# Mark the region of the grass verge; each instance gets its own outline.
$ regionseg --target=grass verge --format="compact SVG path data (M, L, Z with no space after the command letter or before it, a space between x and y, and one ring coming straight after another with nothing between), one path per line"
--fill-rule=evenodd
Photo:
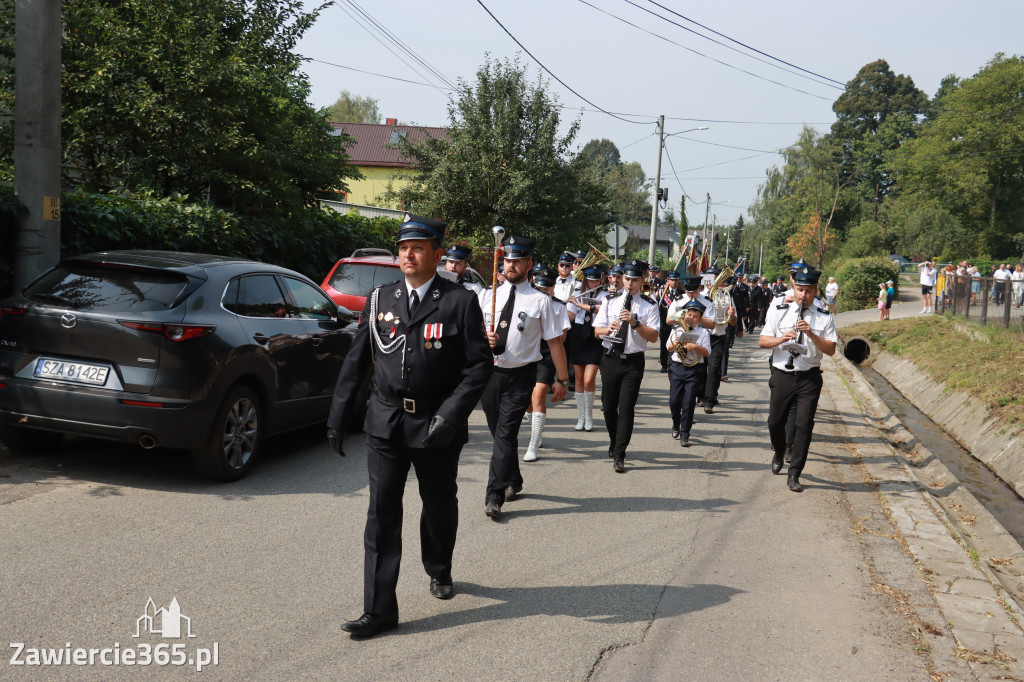
M933 315L927 317L864 323L840 329L839 334L844 339L863 335L887 352L909 359L936 382L945 382L947 390L963 390L986 405L993 415L1014 428L1024 425L1024 334L999 327L983 326L950 316Z

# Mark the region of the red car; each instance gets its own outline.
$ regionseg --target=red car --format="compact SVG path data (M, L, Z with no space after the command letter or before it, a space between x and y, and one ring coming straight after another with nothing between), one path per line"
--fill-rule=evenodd
M384 249L367 248L356 250L350 257L339 260L324 279L321 287L335 303L357 313L363 310L368 295L374 287L401 279L402 275L397 258L391 252ZM464 278L487 287L487 285L477 271L470 267L465 271ZM438 267L439 274L453 280L455 275L445 270L444 261Z

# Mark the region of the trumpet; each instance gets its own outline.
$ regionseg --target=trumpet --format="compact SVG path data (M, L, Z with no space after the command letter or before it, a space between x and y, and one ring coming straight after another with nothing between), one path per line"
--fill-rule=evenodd
M684 366L690 367L695 365L700 361L700 357L696 351L684 349L687 344L695 342L697 337L692 331L690 325L686 322L685 317L679 317L679 324L683 333L679 335L675 343L673 344L672 351L677 353L680 357L681 361Z
M579 281L583 281L584 277L584 270L589 267L598 263L611 260L611 259L598 249L588 242L589 251L572 275Z

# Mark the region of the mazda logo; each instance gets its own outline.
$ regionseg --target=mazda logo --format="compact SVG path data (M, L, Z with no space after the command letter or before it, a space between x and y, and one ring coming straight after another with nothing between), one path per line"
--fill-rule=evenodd
M64 328L70 329L76 326L77 322L77 317L72 313L66 313L61 316L60 320L61 324Z

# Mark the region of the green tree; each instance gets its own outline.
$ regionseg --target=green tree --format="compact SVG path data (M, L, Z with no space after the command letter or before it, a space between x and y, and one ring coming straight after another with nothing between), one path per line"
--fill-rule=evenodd
M284 210L313 203L319 192L345 189L345 179L359 176L358 171L346 164L345 146L351 140L331 136L326 114L308 106L309 82L299 70L302 59L293 51L298 40L314 21L321 7L305 13L299 0L124 0L116 3L66 0L62 6L65 31L62 49L62 130L65 182L94 192L136 191L158 196L204 196L220 206ZM9 113L13 96L5 79L2 104Z
M886 257L893 252L894 239L885 226L881 223L868 219L866 219L849 229L846 241L841 246L840 257L846 259L870 257Z
M944 209L933 206L927 206L916 210L896 232L896 246L903 256L954 261L964 259L971 250L972 235L957 218Z
M353 94L346 90L342 90L338 99L328 109L330 121L339 122L368 123L380 124L382 118L379 109L379 100L368 96L364 97Z
M974 76L963 80L947 79L943 84L940 106L935 107L916 139L910 140L889 155L890 166L898 174L901 196L921 197L942 207L979 235L977 247L980 252L1001 256L1015 249L1012 239L1024 221L1024 126L1024 57L998 54Z
M588 240L597 244L602 232L597 228L611 221L612 212L606 188L596 179L590 162L570 153L580 122L572 122L564 134L559 134L559 103L542 79L528 83L526 69L516 60L488 61L477 72L475 83L460 82L459 92L449 105L449 138L406 142L403 147L415 165L416 173L409 185L389 188L385 200L402 202L412 210L447 221L451 238L477 245L492 245L491 226L502 225L508 234L524 235L538 240L538 259L549 259L571 246L581 249Z
M609 194L614 220L622 224L639 224L649 222L652 208L649 199L651 185L639 162L623 163L617 146L608 139L593 139L584 146L579 155L579 160L591 168L598 182L603 184Z

